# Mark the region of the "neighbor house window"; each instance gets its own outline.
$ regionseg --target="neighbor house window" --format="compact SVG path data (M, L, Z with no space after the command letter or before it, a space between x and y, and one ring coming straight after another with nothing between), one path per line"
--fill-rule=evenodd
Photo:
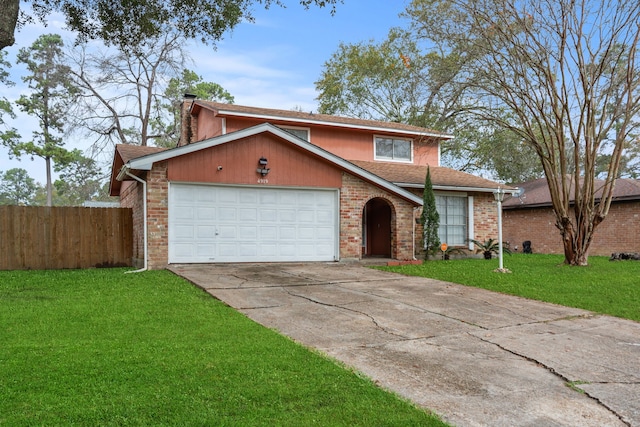
M309 130L308 128L288 127L280 127L281 129L286 131L296 136L297 137L306 141L310 141L309 134Z
M375 160L389 160L405 162L412 162L412 140L402 139L396 139L384 137L375 137Z
M453 195L453 196L436 194L436 208L440 217L438 234L441 242L446 243L450 246L461 246L465 245L468 234L468 202L466 196Z

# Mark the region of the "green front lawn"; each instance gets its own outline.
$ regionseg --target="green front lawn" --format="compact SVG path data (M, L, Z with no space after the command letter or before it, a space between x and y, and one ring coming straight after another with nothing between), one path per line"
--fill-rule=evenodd
M257 324L165 270L125 275L122 269L109 270L0 271L0 426L52 425L255 426L341 425L346 426L428 426L445 425L428 413L377 387L370 380Z
M508 274L494 272L498 267L498 259L488 260L473 258L446 261L432 260L419 265L409 265L394 267L377 267L381 269L408 275L427 277L558 304L566 306L575 307L633 320L640 321L640 261L609 261L607 257L589 256L589 267L573 267L562 264L564 258L558 255L526 254L503 255L503 265L513 272Z

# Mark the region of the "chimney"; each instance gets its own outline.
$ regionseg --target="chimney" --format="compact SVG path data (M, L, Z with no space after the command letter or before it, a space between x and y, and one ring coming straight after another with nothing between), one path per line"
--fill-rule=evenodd
M178 142L178 146L189 145L191 141L193 133L192 128L192 122L191 109L194 102L196 98L196 95L188 93L184 93L181 105L181 110L180 137Z

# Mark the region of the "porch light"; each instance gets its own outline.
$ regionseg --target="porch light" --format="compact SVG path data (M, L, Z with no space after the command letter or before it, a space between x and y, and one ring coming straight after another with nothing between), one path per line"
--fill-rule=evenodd
M259 167L257 169L257 173L261 174L261 176L265 176L269 173L270 169L268 168L267 167L268 161L265 157L261 157L258 162Z
M498 234L499 256L499 268L494 271L503 273L507 273L511 272L503 267L503 262L502 223L502 201L503 203L505 193L504 190L499 187L493 193L494 197L497 203L498 215Z

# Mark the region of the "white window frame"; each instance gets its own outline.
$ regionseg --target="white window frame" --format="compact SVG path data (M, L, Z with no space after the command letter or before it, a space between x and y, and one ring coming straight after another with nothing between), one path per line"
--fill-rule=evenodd
M310 128L308 127L285 126L284 126L277 126L281 129L285 131L291 131L289 130L298 131L304 131L306 132L307 138L300 138L305 140L310 143L311 137L310 132ZM299 138L301 137L292 132L289 133L291 133L297 137Z
M413 143L413 139L407 138L398 138L390 136L378 135L374 135L374 142L373 146L374 156L374 160L378 160L395 162L404 163L413 163L414 151ZM409 149L410 159L379 156L378 157L377 150L378 139L383 139L395 141L400 141L409 142L410 146Z
M473 197L464 192L434 192L437 201L437 197L456 197L465 199L464 205L466 209L465 228L463 236L465 236L465 240L470 238L473 234ZM441 242L446 243L450 246L455 247L469 246L467 241L453 243L448 241L441 236L439 229L438 234ZM442 225L443 214L439 212L441 223Z

